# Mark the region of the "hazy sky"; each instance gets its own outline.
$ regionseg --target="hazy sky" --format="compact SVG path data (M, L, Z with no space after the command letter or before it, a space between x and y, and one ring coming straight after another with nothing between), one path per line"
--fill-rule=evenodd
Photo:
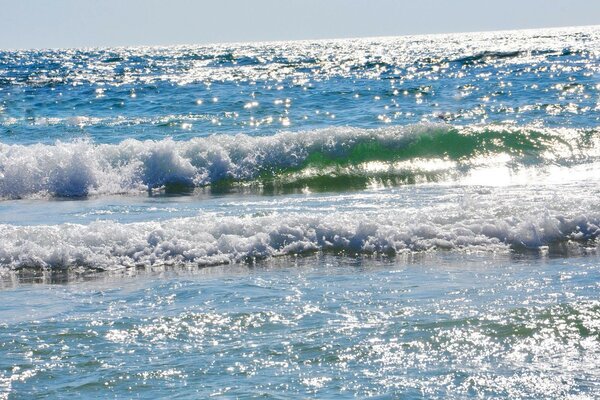
M508 29L600 24L600 1L595 0L325 0L73 0L0 0L0 49L108 46L145 44L150 45L222 42L376 36Z

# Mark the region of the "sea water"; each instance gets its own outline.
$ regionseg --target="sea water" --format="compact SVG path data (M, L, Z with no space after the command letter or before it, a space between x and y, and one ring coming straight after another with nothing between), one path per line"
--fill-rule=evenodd
M346 40L160 47L3 51L0 59L0 398L64 397L135 398L271 397L534 398L595 398L600 391L600 314L598 240L600 233L600 27Z

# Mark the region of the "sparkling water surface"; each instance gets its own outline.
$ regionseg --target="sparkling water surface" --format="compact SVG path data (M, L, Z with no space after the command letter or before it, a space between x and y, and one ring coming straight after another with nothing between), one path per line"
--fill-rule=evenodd
M207 269L152 271L98 277L64 285L48 285L58 276L41 276L36 284L3 283L13 289L1 291L3 387L12 398L89 396L126 398L184 397L352 397L461 398L465 397L518 398L593 398L598 392L600 305L597 294L600 271L597 257L553 258L535 256L505 257L441 255L397 260L352 259L326 256L275 260L267 265L214 267Z
M594 399L600 391L600 299L599 294L600 171L600 27L345 40L163 47L0 51L0 399L85 397L90 398L510 398Z
M440 119L463 124L486 122L539 123L553 127L590 127L598 122L597 98L600 92L598 56L600 31L594 27L549 30L326 41L228 45L0 52L0 133L3 143L52 143L56 140L90 137L96 142L113 143L127 138L156 139L171 137L180 140L219 133L267 135L282 129L305 130L335 126L374 127L390 124L412 124Z

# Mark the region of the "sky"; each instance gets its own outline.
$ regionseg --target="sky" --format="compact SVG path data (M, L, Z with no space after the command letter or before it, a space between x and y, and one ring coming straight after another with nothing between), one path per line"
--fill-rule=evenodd
M16 0L0 0L0 49L87 47L184 44L359 37L499 30L600 24L600 1L595 0L267 0Z

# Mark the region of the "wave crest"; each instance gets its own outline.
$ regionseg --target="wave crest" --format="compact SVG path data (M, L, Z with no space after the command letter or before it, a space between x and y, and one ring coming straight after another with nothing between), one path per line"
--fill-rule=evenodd
M433 180L455 179L475 169L499 163L508 168L539 167L556 164L565 166L596 161L599 157L598 130L556 129L502 126L461 127L426 124L370 130L346 127L295 133L286 132L271 136L255 137L242 134L234 136L219 135L179 142L168 139L157 141L126 140L118 144L95 144L89 141L59 142L53 145L36 144L28 146L0 144L0 198L41 197L45 196L68 197L139 192L145 190L232 184L287 185L293 187L356 184L361 185L373 180L388 181L394 183L414 183Z
M477 251L542 250L548 246L560 249L579 244L589 248L596 246L595 240L600 236L600 215L556 216L541 214L523 218L484 219L468 218L447 222L447 218L416 220L410 220L394 215L367 216L354 213L338 213L334 215L307 216L302 214L274 215L258 217L224 217L206 216L140 223L124 224L111 221L95 222L89 225L66 224L54 226L0 226L0 266L8 269L37 268L70 268L117 269L127 267L145 267L175 265L202 266L249 261L271 257L325 251L352 255L363 254L384 254L389 256L442 250L451 251Z

